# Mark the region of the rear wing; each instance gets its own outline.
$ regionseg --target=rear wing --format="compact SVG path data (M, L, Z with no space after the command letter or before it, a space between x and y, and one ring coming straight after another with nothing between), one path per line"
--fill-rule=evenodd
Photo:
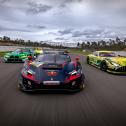
M68 50L43 50L43 54L59 54L63 55L66 54L67 55L69 53Z

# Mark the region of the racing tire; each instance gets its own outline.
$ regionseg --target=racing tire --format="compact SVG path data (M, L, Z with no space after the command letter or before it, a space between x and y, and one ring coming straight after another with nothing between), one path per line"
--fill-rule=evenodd
M81 90L83 90L85 87L85 85L86 84L82 83L79 88Z
M79 87L80 90L83 90L85 87L85 79L84 75L83 75L80 86Z
M90 60L88 56L87 59L87 64L90 64Z
M106 72L108 68L107 64L105 63L107 62L101 62L100 67L101 70Z

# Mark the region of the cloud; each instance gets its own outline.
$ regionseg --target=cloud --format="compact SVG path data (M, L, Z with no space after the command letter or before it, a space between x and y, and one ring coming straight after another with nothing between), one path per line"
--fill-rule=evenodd
M63 39L72 40L92 40L92 41L97 39L113 38L117 36L121 37L122 39L126 34L126 1L124 0L68 0L37 0L39 1L33 0L0 0L0 36L6 34L6 32L8 36L12 37L16 34L20 39L20 36L25 38L23 39L28 39L40 41L43 40L55 40L59 41Z
M30 30L18 28L11 28L3 26L0 26L0 31L12 31L25 32L33 32Z
M63 37L57 37L59 38L55 38L55 40L61 40L59 41L63 40L67 40Z
M43 13L48 11L52 9L52 6L46 5L39 3L34 2L30 2L28 3L29 7L27 10L27 13L34 14Z
M91 29L89 30L79 31L75 31L72 33L72 37L76 37L87 36L91 36L94 35L92 36L96 35L95 36L103 33L105 31L101 29L97 29L93 30L95 29Z
M60 7L64 8L67 7L68 4L75 3L75 2L78 3L82 2L84 0L64 0L60 5Z
M67 29L63 30L59 30L58 32L60 35L64 35L71 34L72 33L72 29Z
M32 28L39 29L45 29L46 27L47 26L37 25L27 25L28 28Z
M0 3L3 4L10 1L11 0L0 0Z

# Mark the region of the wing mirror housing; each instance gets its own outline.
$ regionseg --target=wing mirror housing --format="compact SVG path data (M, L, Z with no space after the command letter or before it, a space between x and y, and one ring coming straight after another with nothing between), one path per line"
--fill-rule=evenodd
M28 60L32 60L32 56L29 55L28 58Z
M78 61L81 59L78 57L75 58L77 62Z

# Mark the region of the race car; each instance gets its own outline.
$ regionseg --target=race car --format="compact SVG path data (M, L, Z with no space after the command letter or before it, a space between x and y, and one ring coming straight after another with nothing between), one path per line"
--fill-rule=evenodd
M69 52L67 50L61 49L57 50L59 49L49 49L51 50L47 49L44 49L43 52L45 54L64 54L65 55L66 53L66 56Z
M83 71L82 73L82 68L80 63L77 57L75 61L71 61L71 60L70 56L66 55L54 54L41 54L43 55L39 55L35 60L29 60L25 61L23 68L21 71L19 78L19 82L18 86L21 90L26 91L46 90L65 90L74 91L78 91L84 88L85 86L84 81L85 77Z
M38 55L43 53L43 52L42 48L37 48L33 51L35 51L35 55L38 56Z
M96 52L92 52L94 53L87 56L87 64L89 64L97 67L104 71L111 72L109 73L122 74L126 74L126 57L117 55L117 53L112 51L94 51Z
M33 50L29 48L25 48L23 49L24 48L21 48L17 49L14 51L10 53L6 53L4 56L3 60L5 61L3 62L26 62L24 61L29 58L26 58L31 55L32 57L34 55L34 51Z

